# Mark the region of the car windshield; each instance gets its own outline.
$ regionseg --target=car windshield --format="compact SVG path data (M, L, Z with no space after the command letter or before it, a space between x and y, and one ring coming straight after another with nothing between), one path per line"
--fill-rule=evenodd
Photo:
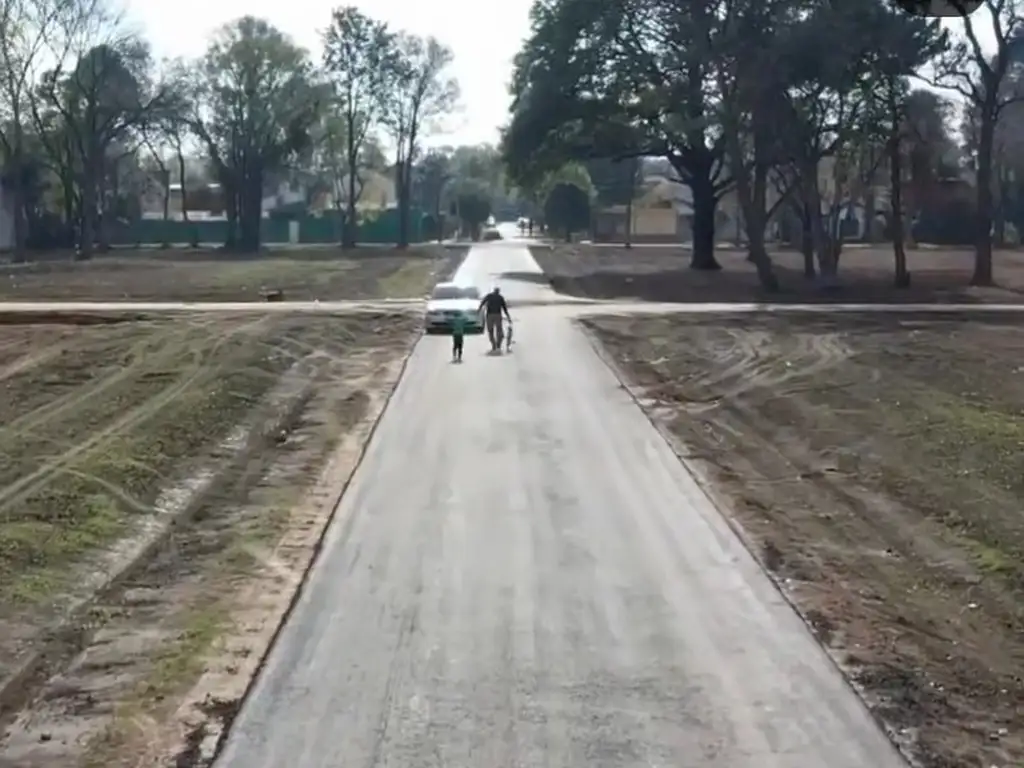
M432 294L433 299L443 300L464 298L469 299L474 299L479 298L479 291L474 287L469 287L450 285L440 285L435 288Z

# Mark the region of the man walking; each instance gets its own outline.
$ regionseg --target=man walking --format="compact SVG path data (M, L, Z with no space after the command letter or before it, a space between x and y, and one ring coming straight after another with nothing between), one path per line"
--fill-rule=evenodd
M506 301L496 285L489 294L484 296L480 303L479 310L485 312L485 325L490 343L493 351L500 351L504 338L504 332L502 324L502 315L511 322Z

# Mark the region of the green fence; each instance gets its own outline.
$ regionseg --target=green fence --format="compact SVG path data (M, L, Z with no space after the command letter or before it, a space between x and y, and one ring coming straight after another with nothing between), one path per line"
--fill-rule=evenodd
M112 244L125 246L144 245L203 243L224 243L227 233L227 222L223 220L201 220L186 222L174 220L143 219L124 229L112 234ZM333 211L319 216L306 215L295 219L264 218L261 224L261 239L264 244L283 244L291 242L292 221L298 224L298 244L321 244L340 243L344 219ZM398 239L398 215L396 210L389 210L360 223L357 241L361 243L396 243ZM424 216L420 211L414 210L410 212L409 241L414 243L424 241Z

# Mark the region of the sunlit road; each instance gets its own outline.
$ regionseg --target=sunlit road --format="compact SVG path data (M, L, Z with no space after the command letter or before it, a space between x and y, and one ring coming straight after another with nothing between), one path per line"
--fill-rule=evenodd
M517 318L513 354L489 357L483 337L469 338L465 363L450 364L447 338L428 337L418 347L346 496L309 583L238 717L217 765L221 768L514 768L640 768L895 768L904 764L799 620L790 610L674 455L569 319L547 310L515 309L521 301L544 303L551 293L538 281L500 279ZM539 271L525 247L504 244L476 247L459 273L486 286L504 274Z

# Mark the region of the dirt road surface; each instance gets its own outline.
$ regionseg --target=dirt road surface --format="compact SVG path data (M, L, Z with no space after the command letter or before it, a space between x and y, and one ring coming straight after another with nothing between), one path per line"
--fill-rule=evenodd
M894 768L905 765L830 660L571 321L546 310L517 312L516 345L511 355L487 356L484 339L469 339L465 364L450 364L446 339L428 339L418 346L329 530L320 560L240 714L217 764L221 768L360 765L473 766L552 765L561 767L666 765L797 768ZM475 248L462 269L485 285L500 273L519 272L526 280L501 282L513 304L547 292L526 247L505 243Z

